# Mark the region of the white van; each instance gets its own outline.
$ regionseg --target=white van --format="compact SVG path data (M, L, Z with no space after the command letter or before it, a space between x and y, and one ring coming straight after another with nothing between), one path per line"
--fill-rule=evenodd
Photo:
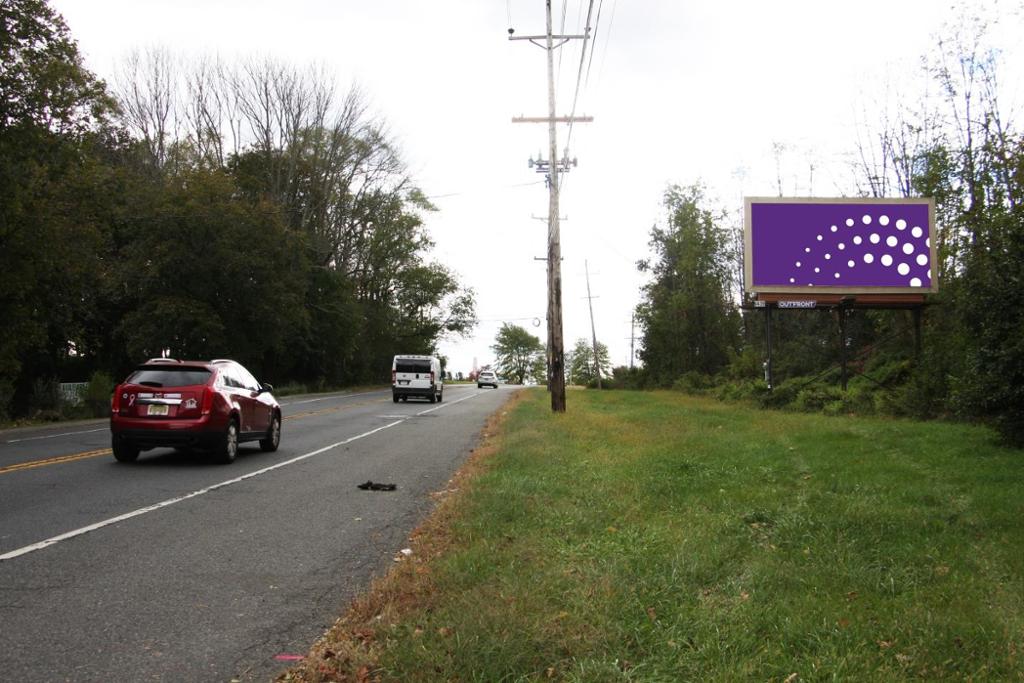
M397 403L400 399L404 401L410 396L417 396L427 398L431 403L443 401L443 380L439 361L436 357L423 355L396 355L393 360L392 373L392 386L393 402Z

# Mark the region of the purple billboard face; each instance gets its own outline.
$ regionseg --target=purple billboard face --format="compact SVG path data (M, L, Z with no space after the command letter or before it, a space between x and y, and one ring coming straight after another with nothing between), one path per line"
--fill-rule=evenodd
M746 284L749 291L795 292L810 288L823 288L837 292L876 292L885 290L922 293L936 291L931 200L826 200L748 199L746 209Z

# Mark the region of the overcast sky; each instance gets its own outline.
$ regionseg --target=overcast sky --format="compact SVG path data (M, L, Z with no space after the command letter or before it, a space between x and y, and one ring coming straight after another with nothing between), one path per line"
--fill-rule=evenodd
M854 193L849 161L856 148L857 120L885 97L885 83L921 82L919 64L953 14L945 0L774 0L596 0L601 13L576 114L594 116L594 122L574 125L569 152L579 163L566 178L561 196L565 349L590 333L584 272L588 263L597 337L609 347L614 365L629 365L630 319L644 281L634 264L647 256L649 230L665 220L660 198L668 184L706 183L714 206L737 212L744 196L778 195L775 144L783 144L781 172L786 196L840 196ZM130 50L163 47L185 58L214 55L230 60L267 55L301 67L316 62L330 67L342 92L357 82L397 139L418 184L440 210L426 219L436 246L433 256L453 269L476 293L480 324L471 338L447 340L440 346L454 372L491 362L494 337L503 320L530 328L543 342L546 305L545 272L546 222L548 199L542 176L529 169L526 161L548 147L546 125L510 123L513 116L547 116L545 51L525 41L508 41L508 27L521 36L544 33L544 1L538 0L50 0L64 16L91 70L109 81ZM999 18L992 41L1008 50L1017 47L1022 27L1019 1L978 0L966 3ZM580 63L581 41L572 41L556 53L558 113L569 113ZM565 7L565 33L579 33L590 2L554 0L557 30ZM1008 108L1022 100L1012 88L1024 82L1018 53L1009 52L1002 82L1009 85ZM566 127L559 128L559 147L566 145Z

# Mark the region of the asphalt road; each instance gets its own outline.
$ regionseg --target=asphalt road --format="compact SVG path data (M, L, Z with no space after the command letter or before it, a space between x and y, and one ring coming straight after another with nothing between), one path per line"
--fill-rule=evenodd
M268 681L288 666L287 657L304 653L373 577L386 571L416 524L432 509L431 492L440 491L474 447L485 421L513 392L507 387L495 390L449 385L441 405L414 400L393 405L389 391L298 397L282 401L285 419L280 450L263 454L255 443L241 445L236 463L222 467L200 456L162 449L144 452L135 464L118 464L109 452L109 429L105 421L0 432L0 681ZM355 486L368 480L398 484L395 492L362 491Z

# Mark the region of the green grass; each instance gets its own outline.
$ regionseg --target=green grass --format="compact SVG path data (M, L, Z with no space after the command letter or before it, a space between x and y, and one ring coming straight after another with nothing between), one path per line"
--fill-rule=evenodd
M745 409L671 392L572 392L566 415L551 414L546 393L536 389L511 412L484 471L463 494L450 528L452 548L430 562L431 592L377 632L375 666L384 680L564 681L1024 680L1024 453L995 447L991 432L967 426L879 419L833 418Z

